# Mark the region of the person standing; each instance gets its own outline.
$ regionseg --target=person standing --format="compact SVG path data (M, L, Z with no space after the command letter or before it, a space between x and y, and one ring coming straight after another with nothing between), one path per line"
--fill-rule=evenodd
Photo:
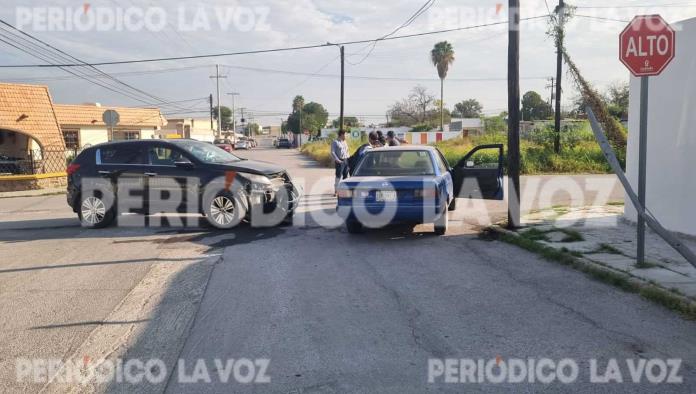
M336 170L335 174L334 197L336 194L336 189L340 181L348 177L349 168L348 165L348 160L349 156L348 147L346 140L345 130L339 130L337 139L332 142L331 149L331 154L334 161Z
M391 130L387 132L387 136L386 141L387 139L387 145L391 147L395 146L399 146L400 144L399 140L396 138L395 133L393 130Z

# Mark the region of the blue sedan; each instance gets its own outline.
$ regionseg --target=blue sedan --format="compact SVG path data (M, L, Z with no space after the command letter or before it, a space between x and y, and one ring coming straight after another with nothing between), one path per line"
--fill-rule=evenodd
M353 176L340 182L337 189L338 200L337 211L344 218L349 233L360 233L364 226L375 228L395 223L434 223L436 234L443 235L447 230L449 217L448 212L456 208L456 197L503 200L503 148L500 144L477 146L463 158L454 168L450 167L441 152L435 147L409 145L368 150L353 171Z

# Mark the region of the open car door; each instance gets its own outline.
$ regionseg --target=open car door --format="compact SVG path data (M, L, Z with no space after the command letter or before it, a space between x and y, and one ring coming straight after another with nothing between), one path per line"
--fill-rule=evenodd
M471 150L463 159L458 162L452 170L452 175L455 193L460 198L474 198L481 199L502 200L504 196L503 187L503 144L491 144L489 145L480 145Z

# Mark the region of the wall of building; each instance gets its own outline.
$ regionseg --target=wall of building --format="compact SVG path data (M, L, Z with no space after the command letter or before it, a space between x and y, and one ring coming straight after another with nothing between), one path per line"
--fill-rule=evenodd
M650 78L649 87L649 107L647 144L646 199L646 206L663 226L674 231L696 235L696 177L693 172L696 164L696 72L696 17L682 23L676 34L676 57L660 76ZM637 193L639 121L640 78L630 77L629 132L627 158L627 175L632 186ZM636 221L636 211L628 201L625 210L625 216L631 220Z
M94 127L96 128L82 128L78 129L79 139L79 143L81 148L94 145L101 143L108 142L108 132L106 128Z

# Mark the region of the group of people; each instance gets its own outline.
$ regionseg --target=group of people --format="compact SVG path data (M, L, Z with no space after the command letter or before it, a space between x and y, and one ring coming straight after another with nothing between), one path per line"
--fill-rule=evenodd
M368 134L368 143L361 145L352 156L350 155L348 145L346 141L346 130L339 130L337 139L332 142L331 149L331 155L336 167L334 191L339 182L349 176L356 165L368 150L376 148L399 146L401 143L393 131L389 131L385 134L381 131L373 131Z

